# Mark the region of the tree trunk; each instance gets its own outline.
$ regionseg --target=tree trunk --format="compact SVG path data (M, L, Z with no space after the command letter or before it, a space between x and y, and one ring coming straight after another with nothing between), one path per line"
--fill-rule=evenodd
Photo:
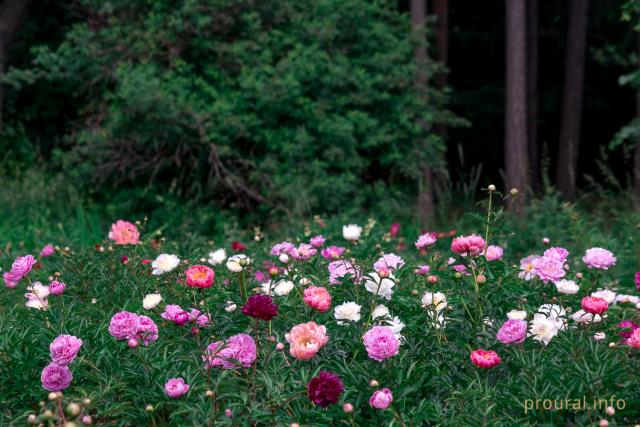
M571 199L575 194L581 123L583 82L584 76L588 0L569 0L569 23L566 47L564 92L563 96L562 119L556 169L556 183L559 190L566 198Z
M539 191L541 182L539 150L537 129L538 99L538 0L527 0L527 93L527 112L528 116L527 125L528 152L529 166L529 182L531 187L535 192Z
M527 156L527 115L526 52L526 0L507 0L506 5L506 108L505 131L505 145L506 183L507 189L518 188L520 195L516 201L509 206L515 209L523 205L523 198L526 193L529 170Z
M636 138L636 144L634 153L633 168L634 204L636 209L640 209L640 136ZM640 88L636 88L636 118L640 121ZM640 71L640 33L638 33L637 44L638 63L637 65L639 73Z
M446 67L448 63L448 0L434 0L433 5L433 12L436 17L436 60L441 64ZM439 72L436 77L436 84L439 89L444 90L447 84L447 72ZM435 132L442 137L446 137L447 131L447 125L444 123L438 123L435 128Z
M410 0L411 20L412 28L416 33L420 35L419 42L414 50L414 56L417 67L415 78L415 83L416 89L426 105L427 100L428 76L427 77L426 67L428 59L427 50L427 43L425 29L427 0ZM420 181L417 210L418 214L418 220L421 226L425 227L433 223L435 213L433 195L433 179L431 167L428 165L422 165L422 177ZM418 123L426 130L428 123Z
M0 75L4 73L7 62L7 55L9 44L15 33L22 23L26 16L30 0L4 0L0 6ZM0 133L2 133L3 125L3 108L4 93L2 85L0 83Z

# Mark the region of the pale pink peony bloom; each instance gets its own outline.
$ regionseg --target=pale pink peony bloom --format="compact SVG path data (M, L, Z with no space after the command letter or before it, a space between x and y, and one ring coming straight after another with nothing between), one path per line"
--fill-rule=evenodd
M437 240L435 235L431 233L426 233L419 236L415 243L416 248L419 249L423 249L427 247L431 246L436 243Z
M18 281L27 275L31 270L36 263L36 259L31 255L27 255L25 256L19 257L13 262L11 270L11 274L16 281Z
M566 272L564 269L564 262L555 258L544 257L539 257L533 260L533 273L545 283L550 281L554 282L559 280L565 276Z
M560 247L552 247L548 249L543 253L544 257L556 259L556 260L564 263L566 260L569 254L568 250L564 248Z
M355 282L360 280L360 272L349 262L345 260L338 260L330 263L328 267L330 278L330 284L339 284L341 279L350 274Z
M177 398L182 396L186 394L189 390L190 386L186 384L183 378L170 378L166 383L164 387L165 392L169 397L173 398Z
M503 255L504 251L502 247L494 245L490 245L483 253L487 261L492 261L501 259Z
M74 336L68 335L60 335L49 345L51 360L59 365L68 365L74 360L84 341Z
M214 270L207 266L203 265L193 265L185 271L186 277L186 282L188 286L197 288L202 289L208 288L212 286L215 276Z
M583 262L590 268L602 269L606 270L615 264L617 260L613 253L605 249L596 247L587 250L583 258Z
M460 236L453 239L451 246L452 251L463 256L475 256L479 255L483 251L485 246L485 242L483 238L477 235L473 234L468 236Z
M49 288L50 294L55 295L62 295L66 289L66 285L62 282L55 280L49 284Z
M118 245L138 244L140 235L135 225L127 221L119 220L112 224L111 229L107 237Z
M403 259L397 255L392 253L388 253L390 254L385 254L375 262L373 266L376 271L380 272L386 270L387 272L394 271L402 267L405 263Z
M279 256L283 254L288 255L290 255L293 250L295 250L295 245L292 243L285 241L284 241L273 246L271 250L271 254L277 256Z
M501 359L496 352L492 350L487 350L479 349L471 352L470 357L473 364L478 367L486 369L492 368L500 363Z
M382 410L386 409L390 406L393 401L393 396L391 392L388 388L383 388L385 389L375 391L369 400L369 404L374 408Z
M331 306L331 297L329 292L323 287L319 287L311 286L304 290L304 302L310 307L320 312L325 312L329 310Z
M375 326L365 333L363 337L363 342L370 358L377 361L381 361L394 356L398 353L400 343L394 333L392 328L385 326Z
M326 240L324 236L320 235L319 235L312 237L310 240L310 244L315 247L322 247L324 244Z
M55 248L50 244L46 244L42 249L40 253L40 256L44 258L44 257L48 257L54 254L55 252Z
M301 243L298 247L292 250L290 254L294 259L299 260L310 260L313 256L317 254L317 250L310 244L305 243Z
M44 368L41 374L41 381L43 388L49 391L60 391L66 389L70 384L73 378L72 373L67 366L58 364L54 362L52 362Z
M290 332L285 335L286 340L290 345L290 354L297 359L302 360L308 360L314 357L319 350L328 343L329 339L326 333L326 327L312 321L306 323L300 324L293 327Z
M581 306L584 311L588 313L594 314L602 314L608 310L608 303L603 299L598 297L588 296L581 299Z
M222 367L226 369L232 369L240 367L248 368L255 362L257 355L257 350L255 342L252 337L246 334L238 334L227 339L224 343L220 341L214 342L209 345L203 359L205 363L205 369L210 369L213 367Z
M521 270L518 276L520 278L529 281L535 277L535 272L534 261L541 257L538 255L531 255L524 258L520 261L520 268Z

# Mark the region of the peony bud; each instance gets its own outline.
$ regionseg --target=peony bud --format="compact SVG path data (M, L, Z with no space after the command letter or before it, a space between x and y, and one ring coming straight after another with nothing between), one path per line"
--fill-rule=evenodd
M476 281L478 284L482 284L486 283L487 279L486 278L483 274L480 274L476 276Z
M343 410L345 413L349 413L353 412L354 408L352 404L350 403L344 403L343 406Z
M67 405L66 409L66 413L71 416L75 416L74 417L79 415L81 411L81 406L76 403L72 402Z
M377 387L379 386L379 382L377 380L373 379L371 379L369 385L372 387Z
M491 192L495 192L496 190L496 189L495 185L492 184L488 186L488 191Z

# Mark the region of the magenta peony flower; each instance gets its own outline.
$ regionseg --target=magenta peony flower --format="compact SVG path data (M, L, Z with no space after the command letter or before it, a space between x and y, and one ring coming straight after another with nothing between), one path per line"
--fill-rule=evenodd
M188 286L203 289L211 287L214 281L215 275L214 270L207 266L203 265L193 265L186 270L186 282Z
M315 247L318 248L323 246L326 240L324 236L320 235L319 235L312 237L310 240L310 244Z
M559 280L565 276L566 272L564 269L564 263L554 258L544 257L544 256L533 259L532 263L533 269L533 273L545 283L550 281L554 282Z
M282 254L290 255L293 250L295 249L295 245L289 242L284 241L273 246L271 250L271 255L278 256Z
M60 391L66 389L70 384L73 378L72 373L67 366L58 364L54 362L52 362L44 368L41 374L41 381L43 388L49 391Z
M628 338L630 338L633 333L636 329L640 328L640 325L639 325L632 321L628 320L625 320L617 324L618 328L624 329L622 331L617 334L622 337L622 342L625 343Z
M604 299L597 297L589 296L585 296L581 301L581 306L584 311L588 313L600 315L608 310L608 303Z
M390 406L393 401L393 396L391 392L388 388L383 388L385 389L375 391L369 400L369 404L374 408L382 410L386 409Z
M133 313L125 311L122 311L115 314L110 321L109 332L113 337L119 340L134 338L139 328L139 316Z
M505 322L499 330L497 334L497 338L501 343L506 344L514 344L521 343L525 340L527 333L528 325L525 320L514 319L510 319Z
M385 326L375 326L364 334L363 341L369 357L377 361L381 361L394 356L398 353L399 347L399 342L394 333L392 328Z
M15 288L17 285L20 279L15 276L10 272L4 272L3 275L3 279L4 283L7 288Z
M49 285L49 290L50 294L55 295L62 295L66 289L66 285L62 282L54 280Z
M626 344L632 347L636 348L640 348L640 328L634 330L629 338L627 339Z
M496 352L492 350L487 350L479 349L471 352L470 358L473 364L478 367L486 369L492 368L500 363L501 359Z
M607 270L611 266L615 265L617 260L611 251L601 248L595 247L587 250L583 258L583 262L590 268L602 269Z
M143 315L138 317L138 327L136 333L136 338L141 341L146 346L152 342L158 340L158 328L151 318Z
M184 311L181 307L177 305L170 304L166 306L165 305L165 310L160 316L164 319L172 321L174 321L176 315L181 314L179 313L184 313Z
M170 378L166 383L164 388L165 392L169 397L173 398L177 398L186 394L189 390L190 386L186 384L183 378Z
M309 286L304 292L304 296L303 300L308 306L320 312L325 312L329 310L331 306L331 297L329 293L326 288L322 287Z
M401 226L401 224L399 223L392 223L389 230L389 233L392 238L396 238L398 236Z
M47 257L51 256L55 253L55 249L52 244L48 244L44 246L41 251L40 254L41 257Z
M456 253L465 256L469 255L471 256L475 256L479 255L483 251L485 246L485 242L483 238L477 235L472 234L468 236L462 236L454 238L451 245L451 250Z
M59 335L50 345L50 357L53 362L59 365L69 365L76 357L84 341L74 336L68 335Z
M248 316L268 321L270 320L278 314L278 307L273 301L271 297L264 295L253 295L248 298L246 303L242 308L242 313Z
M294 259L301 260L308 260L317 254L317 250L312 245L305 243L301 243L299 246L291 251L290 254Z
M421 235L420 235L415 243L416 248L419 249L423 249L432 245L436 243L437 240L435 235L431 233L426 233Z
M112 224L111 229L107 237L118 245L138 244L140 235L135 225L127 221L119 220Z
M205 363L205 369L209 369L213 367L222 367L226 369L232 369L242 367L248 368L254 363L257 357L257 350L255 342L252 337L246 334L238 334L227 339L225 343L219 341L209 344L203 359Z
M339 401L340 396L344 389L344 385L338 375L329 371L320 371L318 375L312 378L307 387L309 397L312 402L324 408Z
M492 261L501 259L503 255L504 251L502 247L494 245L491 245L487 247L487 249L483 253L487 261Z
M430 266L428 265L420 265L422 266L418 266L414 271L417 275L427 275L430 271Z
M346 249L343 247L339 247L334 245L329 247L322 250L321 253L322 257L326 259L332 260L336 260L340 258L342 256Z
M16 281L18 281L27 275L31 270L36 263L36 259L31 255L27 255L25 256L19 257L13 262L11 270L11 274Z

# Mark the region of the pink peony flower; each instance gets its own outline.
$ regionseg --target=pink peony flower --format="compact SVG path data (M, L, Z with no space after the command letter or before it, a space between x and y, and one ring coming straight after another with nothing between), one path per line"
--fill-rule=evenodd
M602 269L606 270L615 264L617 260L611 251L601 248L595 247L587 250L583 258L583 262L590 268Z
M247 368L251 366L255 361L257 357L257 350L255 342L252 337L246 334L239 334L231 337L224 342L218 341L210 344L203 358L205 362L205 369L210 369L213 367L222 367L226 369L233 369L241 366Z
M304 290L304 302L310 307L320 312L325 312L329 310L331 306L331 297L329 293L325 287L319 287L311 286Z
M279 256L282 254L290 255L293 250L295 249L295 245L289 242L284 241L273 246L271 250L271 255Z
M374 408L382 410L386 409L390 406L393 401L393 396L391 392L388 388L383 388L385 389L375 391L369 400L369 404Z
M139 328L139 316L134 313L126 311L122 311L115 314L110 321L109 332L113 337L119 340L134 338Z
M112 224L111 229L107 237L118 245L138 244L140 235L135 225L127 221L119 220Z
M636 348L640 348L640 328L634 330L629 338L627 339L626 344L632 347Z
M356 282L360 280L360 272L349 262L345 260L339 260L331 262L328 266L329 273L330 277L329 280L330 284L339 284L343 278L348 275L352 276L352 279Z
M401 226L401 224L399 223L392 223L389 230L389 233L392 238L396 238L398 236Z
M428 265L420 265L422 266L418 266L414 271L417 275L427 275L430 271L430 266Z
M565 276L566 272L564 269L564 263L554 258L544 257L545 256L536 258L532 261L533 269L533 273L545 283L550 281L554 282L559 280Z
M324 236L320 235L319 235L312 237L310 240L310 244L315 247L318 248L323 246L326 240Z
M565 262L569 254L568 250L564 248L558 247L552 247L548 249L543 253L543 257L552 258L563 263Z
M47 257L51 256L55 253L55 249L52 244L48 244L44 246L41 251L40 254L41 257Z
M3 275L3 279L4 283L7 288L15 288L17 285L20 279L15 276L10 272L4 272Z
M212 286L215 276L214 270L207 266L203 265L194 265L185 270L186 278L186 282L188 286L197 288L202 289L208 288Z
M393 271L398 269L402 267L405 263L403 259L397 255L392 253L388 253L390 254L385 254L375 262L373 266L375 270L379 272L382 271Z
M381 361L394 356L398 353L399 347L399 341L395 335L392 328L385 326L375 326L365 333L363 337L363 342L370 358L377 361Z
M537 255L531 255L524 258L520 261L520 268L521 270L517 277L528 281L532 279L536 276L535 272L534 261L541 257Z
M72 373L67 366L58 364L54 362L52 362L44 368L41 374L41 381L43 388L49 391L60 391L66 389L70 384L73 378Z
M138 319L139 324L136 333L136 338L141 341L146 346L153 341L156 341L158 338L158 328L151 318L141 315Z
M455 253L465 256L469 255L472 256L477 256L483 251L485 246L485 242L483 238L477 235L472 234L468 236L462 236L454 238L451 245L451 250Z
M36 263L36 259L31 255L27 255L25 256L19 257L13 262L11 270L11 274L16 281L18 281L27 275L31 270Z
M312 402L324 408L339 401L340 396L344 390L344 386L337 374L329 371L320 371L320 373L307 384L308 396Z
M487 247L486 251L483 253L487 261L492 261L501 259L504 251L502 247L494 245L491 245Z
M617 324L618 328L620 328L624 330L618 333L618 335L622 337L622 342L625 343L628 338L630 338L633 333L636 329L640 328L640 325L639 325L632 321L628 320L625 320Z
M289 333L284 336L289 344L290 342L290 354L298 360L308 360L314 357L321 348L328 343L329 338L326 334L326 327L312 321L306 323L300 324L293 327Z
M588 296L581 299L581 306L584 311L588 313L595 314L602 314L608 310L608 303L603 299L598 297Z
M307 260L311 258L316 255L317 251L312 245L305 243L301 243L298 247L292 250L290 254L294 259L301 260Z
M436 243L437 240L435 235L431 233L426 233L419 236L415 243L416 248L419 249L423 249L427 247L431 246Z
M53 362L59 365L68 365L74 360L84 341L74 336L68 335L59 335L50 345L50 357Z
M501 359L496 352L492 350L487 350L479 349L471 352L470 358L473 364L478 367L487 369L492 368L500 363Z
M169 397L173 398L177 398L186 394L189 390L190 386L186 384L183 378L170 378L166 383L164 387L165 392Z
M637 290L640 291L640 271L638 272L636 272L634 276L634 280L636 287Z
M66 289L66 285L62 282L54 280L49 284L49 288L50 294L55 295L62 295Z
M322 257L326 259L332 260L336 260L340 258L342 256L346 249L343 247L339 247L334 245L329 247L322 250L321 253Z
M506 344L514 344L521 343L525 340L527 333L528 325L525 320L511 319L505 322L499 330L497 334L497 338L501 343Z

